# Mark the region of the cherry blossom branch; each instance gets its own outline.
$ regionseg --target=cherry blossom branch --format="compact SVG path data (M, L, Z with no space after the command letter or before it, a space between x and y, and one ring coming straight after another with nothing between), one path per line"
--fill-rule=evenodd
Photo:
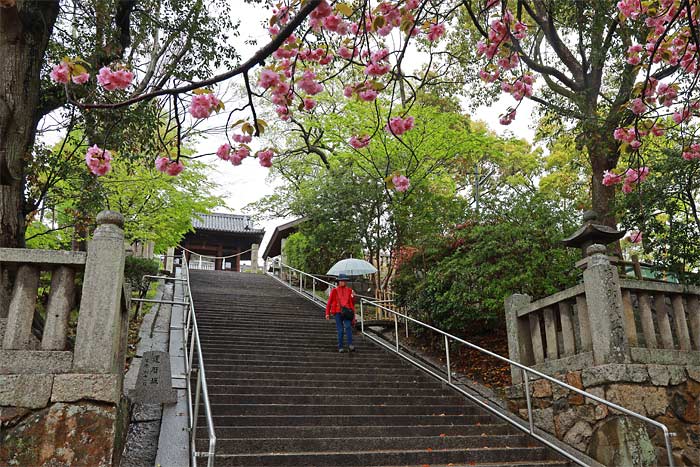
M165 95L176 95L202 88L208 87L247 72L256 66L263 63L268 57L273 54L319 4L322 0L309 0L273 39L255 53L252 57L236 68L208 79L195 82L188 85L169 89L163 89L139 95L117 103L82 103L75 100L68 93L68 102L84 109L112 109L126 107L142 101Z

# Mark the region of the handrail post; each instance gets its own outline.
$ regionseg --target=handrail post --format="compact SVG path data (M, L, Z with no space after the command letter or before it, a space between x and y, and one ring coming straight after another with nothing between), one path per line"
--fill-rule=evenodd
M451 384L452 380L451 375L451 364L450 360L449 343L448 337L445 333L444 337L445 347L446 356L447 376L448 383Z
M315 276L311 276L313 277L312 282L312 296L314 301L316 301L316 280Z
M394 314L395 327L395 331L396 349L397 354L399 351L399 343L398 324L398 319L396 314Z
M365 301L364 297L360 302L360 309L361 327L361 331L363 335L365 333L364 328L364 319L363 306Z
M530 434L534 434L534 423L532 415L532 407L530 395L529 384L529 376L525 369L521 369L524 383L524 387L526 398L528 416L528 420L530 432Z

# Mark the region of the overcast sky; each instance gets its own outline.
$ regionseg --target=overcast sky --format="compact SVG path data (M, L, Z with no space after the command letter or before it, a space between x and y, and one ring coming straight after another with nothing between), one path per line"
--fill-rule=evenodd
M261 167L256 159L248 158L239 166L235 167L227 162L219 161L214 155L202 159L213 166L212 178L219 186L216 194L222 196L228 209L234 213L258 214L250 211L243 211L246 206L273 192L275 182L268 179L268 169ZM532 141L534 130L528 127L532 120L531 115L532 105L531 101L524 101L518 110L518 115L514 122L507 126L499 125L498 120L499 116L509 106L516 102L509 96L504 96L491 107L481 107L471 114L472 118L486 122L493 131L501 135L508 133ZM265 9L238 1L235 13L241 18L247 18L241 23L240 37L232 39L232 45L237 49L244 60L270 38L260 23L268 18ZM221 137L213 136L202 140L196 147L198 153L212 153L226 140ZM260 224L266 231L261 250L267 243L275 227L290 219L274 219ZM258 46L251 46L245 43L249 39L257 39ZM221 124L219 119L212 118L210 124ZM237 107L232 102L229 107ZM222 114L219 118L224 118Z

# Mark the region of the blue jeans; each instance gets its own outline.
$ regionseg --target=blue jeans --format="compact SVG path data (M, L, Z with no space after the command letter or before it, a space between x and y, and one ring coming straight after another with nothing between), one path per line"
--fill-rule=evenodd
M352 333L352 320L344 320L341 315L341 313L336 313L334 316L336 324L338 339L338 348L341 349L343 348L343 337L345 333L347 336L347 340L348 346L353 346Z

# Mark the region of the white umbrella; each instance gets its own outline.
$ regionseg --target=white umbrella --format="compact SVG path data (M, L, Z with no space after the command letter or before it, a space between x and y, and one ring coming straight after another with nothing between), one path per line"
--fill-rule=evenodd
M370 263L364 260L351 258L339 261L330 268L327 274L336 276L340 274L344 274L350 276L356 276L374 273L378 270Z

